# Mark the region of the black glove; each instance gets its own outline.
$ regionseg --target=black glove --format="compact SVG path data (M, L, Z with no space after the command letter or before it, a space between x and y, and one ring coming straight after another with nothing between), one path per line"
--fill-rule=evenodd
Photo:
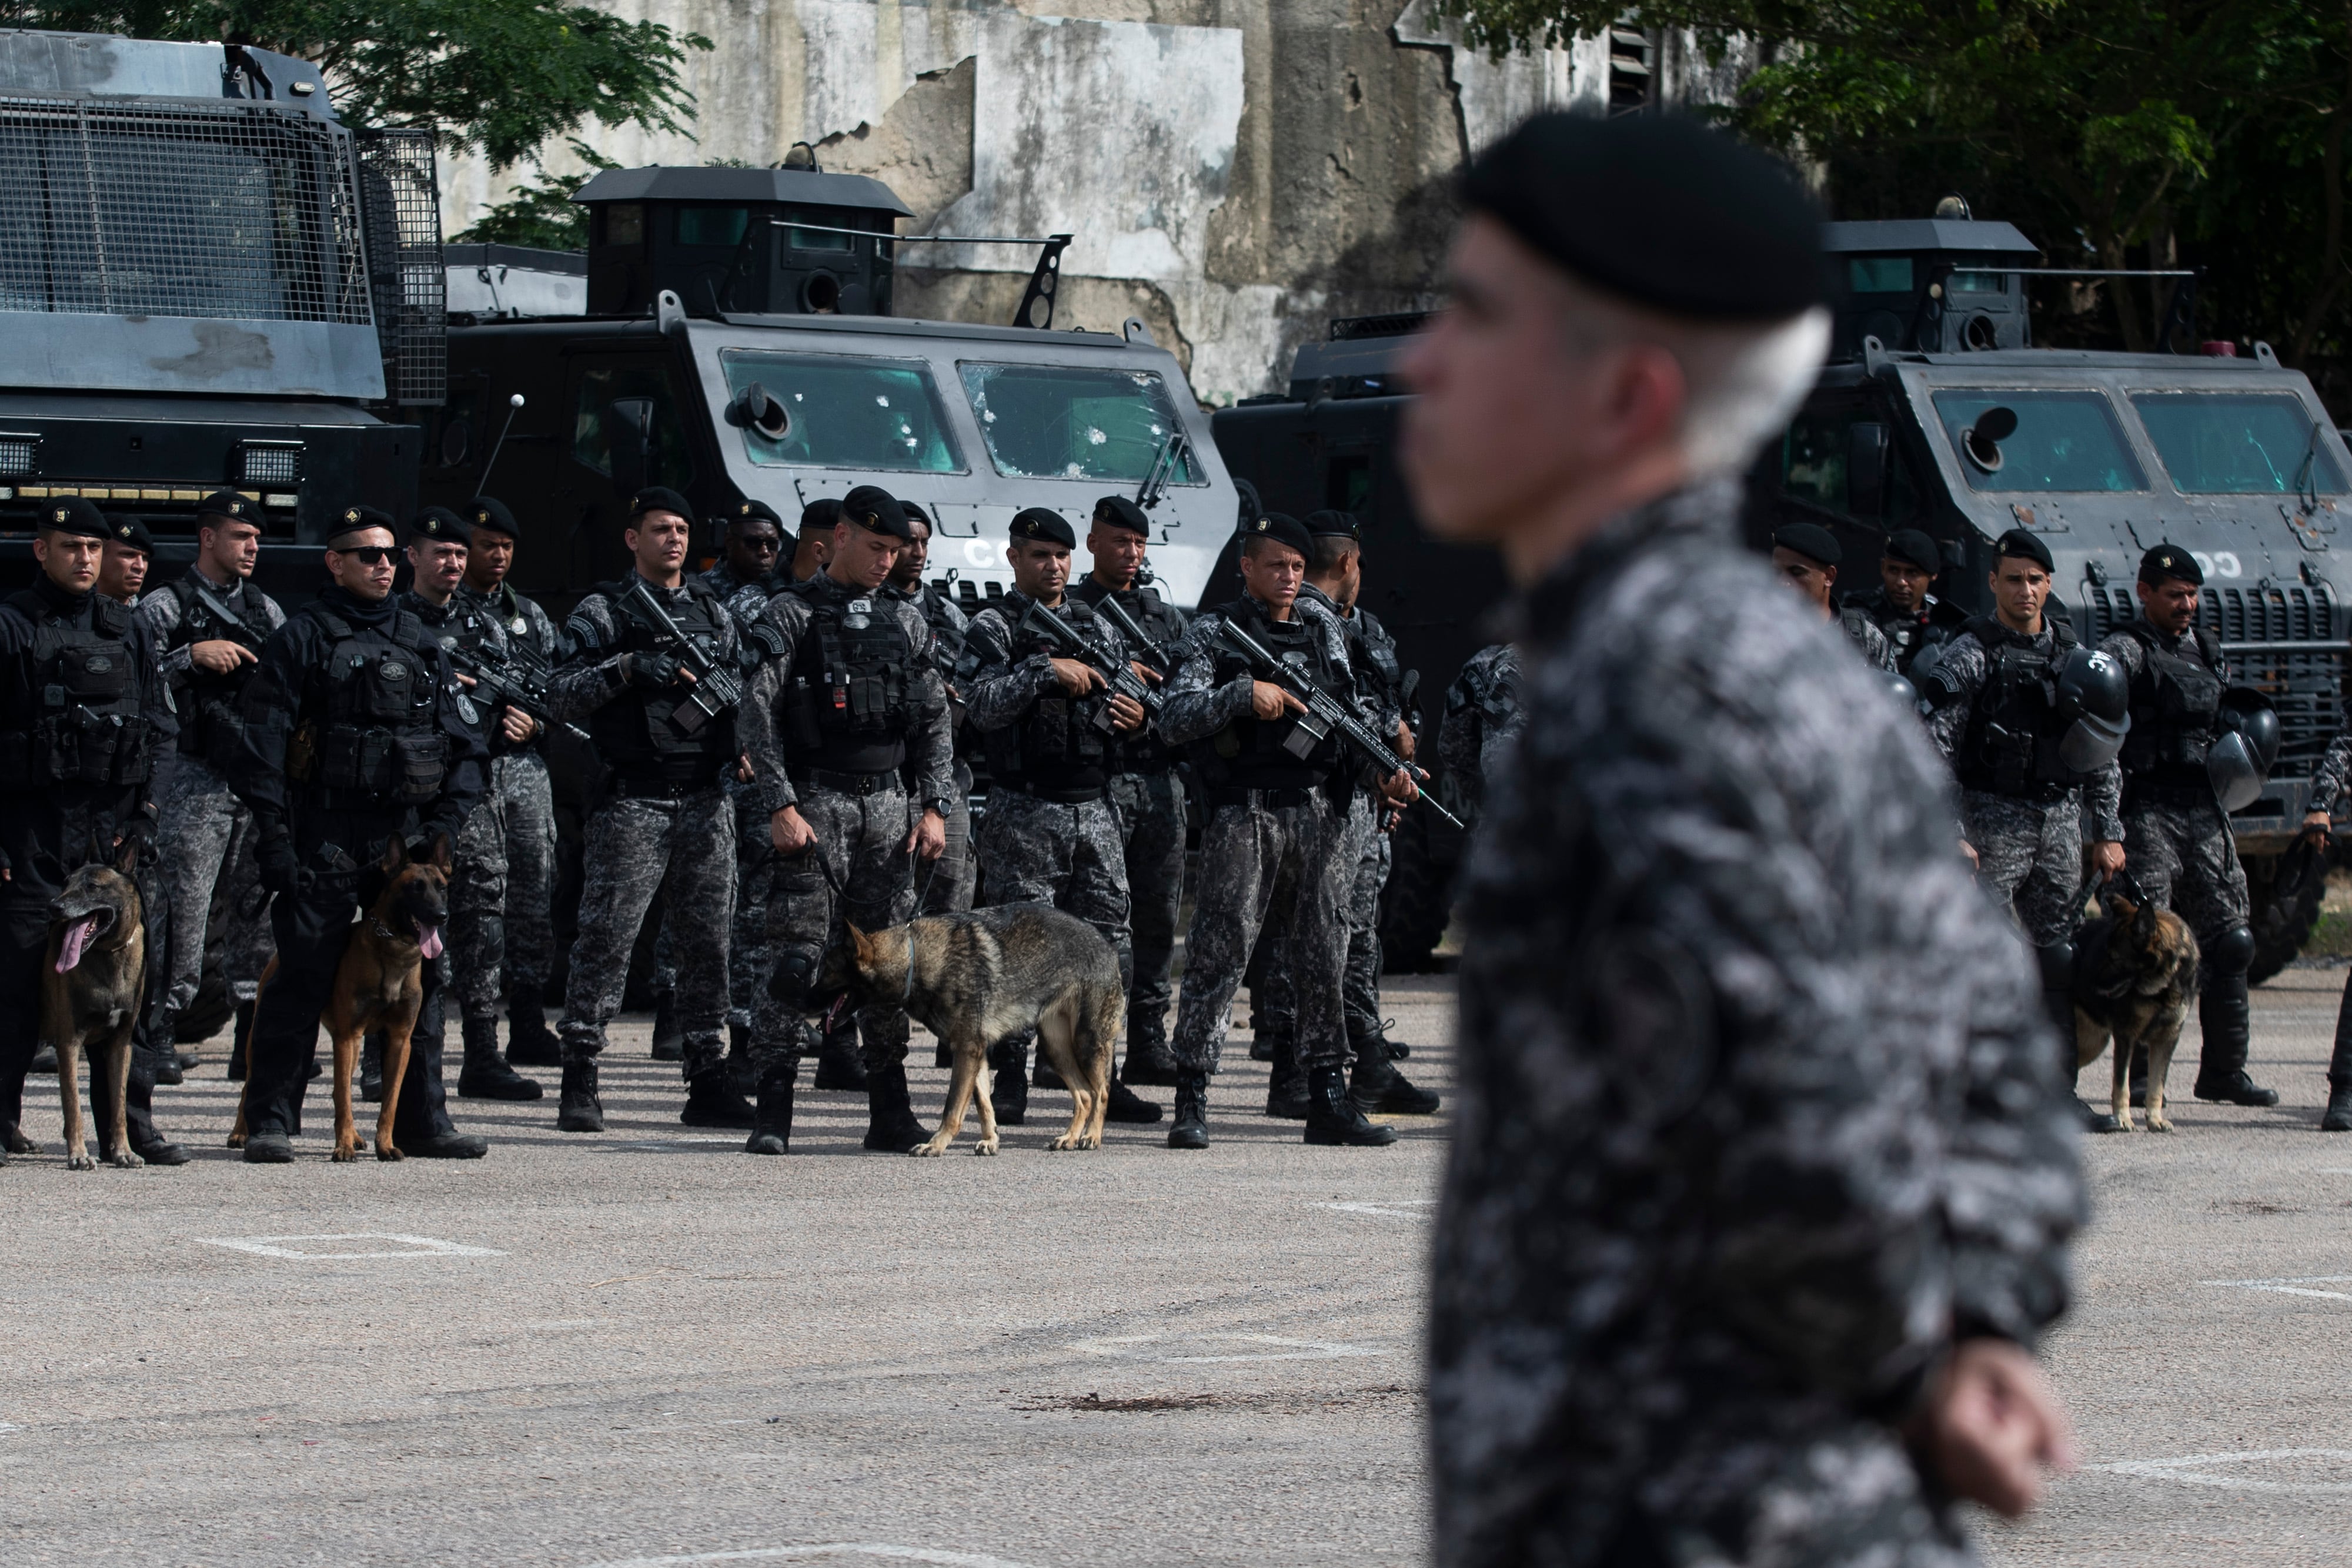
M658 653L635 653L623 656L625 679L631 688L646 691L663 691L677 682L680 663L675 656Z
M280 831L257 833L257 873L261 885L273 894L292 894L298 891L300 876L299 862L289 837Z

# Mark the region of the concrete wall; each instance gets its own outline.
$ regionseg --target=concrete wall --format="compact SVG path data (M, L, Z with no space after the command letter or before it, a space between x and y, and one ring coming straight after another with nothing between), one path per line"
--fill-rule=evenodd
M778 162L794 141L813 142L826 170L880 176L919 214L906 232L1077 235L1066 257L1056 324L1109 329L1139 315L1185 363L1199 398L1220 404L1285 384L1291 350L1339 317L1427 307L1454 215L1446 183L1465 155L1538 108L1606 99L1607 41L1496 61L1455 43L1421 1L1260 0L609 0L611 10L709 36L719 46L687 68L699 107L695 139L593 131L590 142L621 163ZM1035 255L1024 247L932 246L902 250L900 314L1009 321ZM505 193L479 164L457 160L444 168L444 221L454 234ZM1665 96L1715 97L1738 78L1737 60L1719 69L1669 44L1656 63Z

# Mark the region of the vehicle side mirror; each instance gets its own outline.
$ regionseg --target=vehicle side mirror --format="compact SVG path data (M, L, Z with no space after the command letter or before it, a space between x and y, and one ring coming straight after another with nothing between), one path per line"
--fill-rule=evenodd
M2012 435L2018 428L2018 418L2014 411L2003 406L1995 406L1985 411L1963 434L1961 444L1968 458L1986 473L1997 472L2003 464L1999 444Z
M730 405L730 420L742 427L752 430L772 442L782 442L789 434L793 423L789 409L768 392L761 383L755 382L741 388Z
M617 399L606 406L605 424L607 449L612 466L611 476L615 489L625 495L633 495L647 486L653 435L654 401L648 397Z
M1849 514L1860 519L1877 519L1885 513L1889 446L1888 426L1878 423L1858 423L1849 427L1847 460L1847 492Z

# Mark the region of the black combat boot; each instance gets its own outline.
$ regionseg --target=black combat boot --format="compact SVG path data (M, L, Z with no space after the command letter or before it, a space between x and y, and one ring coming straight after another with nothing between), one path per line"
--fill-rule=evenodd
M1048 1059L1046 1052L1041 1049L1036 1056L1032 1074L1031 1082L1033 1087L1048 1090L1066 1090L1068 1086Z
M1305 1120L1309 1116L1308 1088L1305 1076L1296 1067L1294 1040L1286 1035L1267 1035L1271 1052L1271 1066L1265 1114L1284 1119Z
M794 1102L793 1066L789 1061L779 1069L772 1069L768 1080L760 1086L755 1108L753 1124L744 1152L756 1155L779 1155L788 1154Z
M39 1152L39 1146L23 1134L19 1122L0 1122L0 1150L12 1155L32 1155Z
M236 1009L232 1048L226 1075L227 1082L242 1082L247 1076L247 1055L257 1005L252 999L238 1004Z
M732 1085L724 1062L697 1071L688 1082L688 1099L679 1117L682 1124L691 1126L748 1129L754 1125L754 1109Z
M498 1050L495 1017L467 1018L462 1020L464 1053L457 1090L462 1097L521 1102L541 1099L543 1091L539 1082L517 1074Z
M557 1125L559 1132L602 1133L604 1129L598 1090L598 1065L593 1059L563 1064Z
M726 1060L730 1084L739 1093L751 1094L757 1085L758 1075L751 1059L750 1042L751 1031L749 1025L730 1024L729 1028L730 1043Z
M46 1044L37 1047L27 1069L28 1074L56 1075L58 1071L58 1059L54 1048Z
M2347 979L2336 1030L2333 1051L2327 1075L2330 1097L2319 1128L2324 1132L2352 1132L2352 979Z
M372 1030L363 1036L361 1047L358 1074L360 1081L358 1092L361 1099L370 1103L381 1103L383 1097L383 1069L384 1038L382 1032ZM316 1077L323 1058L314 1053L312 1077Z
M245 1163L264 1164L285 1164L293 1162L294 1155L290 1139L285 1133L271 1132L250 1134L244 1146L242 1157Z
M816 1069L812 1080L814 1089L863 1092L868 1088L868 1076L859 1051L857 1030L854 1020L845 1019L821 1040Z
M542 1001L535 987L518 987L510 990L508 999L508 1036L507 1059L511 1065L561 1066L562 1059L560 1040L547 1024Z
M1172 1087L1177 1080L1177 1066L1164 1032L1139 1038L1132 1032L1129 1037L1128 1052L1119 1075L1120 1081L1129 1085Z
M1373 1034L1356 1042L1350 1094L1364 1113L1430 1115L1438 1110L1443 1101L1439 1093L1412 1085L1390 1060L1390 1048L1381 1036Z
M1027 1038L1025 1034L999 1043L989 1051L988 1064L994 1074L991 1087L992 1104L996 1122L1003 1126L1024 1126L1027 1095L1026 1054Z
M1159 1123L1162 1114L1162 1106L1137 1096L1115 1077L1108 1082L1108 1103L1105 1119L1109 1122L1131 1124L1148 1124Z
M656 994L651 1047L651 1058L657 1061L682 1061L684 1058L683 1027L677 1020L674 992L666 990Z
M1370 1123L1349 1090L1346 1070L1335 1065L1312 1068L1307 1074L1308 1103L1304 1142L1310 1145L1346 1146L1382 1146L1397 1141L1393 1129Z
M184 1083L185 1068L194 1065L195 1058L180 1053L174 1040L175 1018L167 1008L158 1007L139 1031L140 1039L147 1043L138 1047L148 1051L152 1074L156 1086L175 1086Z
M2245 1069L2250 1049L2251 1018L2246 977L2243 970L2212 976L2200 1000L2200 1018L2203 1039L2200 1067L2193 1092L2196 1099L2253 1107L2276 1105L2278 1093L2253 1082Z
M1208 1076L1205 1072L1180 1071L1177 1077L1173 1115L1167 1141L1171 1149L1200 1150L1208 1147L1206 1126L1206 1103Z
M927 1143L930 1135L913 1114L904 1062L868 1071L869 1127L862 1143L866 1150L904 1155Z

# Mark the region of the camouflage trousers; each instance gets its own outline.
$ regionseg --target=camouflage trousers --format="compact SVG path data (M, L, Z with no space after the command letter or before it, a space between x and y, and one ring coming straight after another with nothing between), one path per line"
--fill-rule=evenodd
M913 823L908 798L895 784L861 797L812 785L800 788L797 809L814 834L814 843L795 856L770 855L773 869L767 906L766 945L772 956L772 977L754 1015L751 1051L761 1082L790 1077L801 1057L815 1051L820 1041L808 998L828 947L845 939L845 922L871 933L901 925L914 915L915 883L906 840ZM868 1007L857 1011L862 1059L870 1072L905 1060L910 1027L904 1009Z
M1186 841L1186 803L1183 784L1172 769L1150 774L1121 774L1112 779L1109 795L1120 821L1124 847L1123 863L1128 890L1132 974L1128 994L1127 1030L1130 1047L1155 1052L1165 1045L1172 989L1171 975L1182 891Z
M970 800L973 779L970 762L959 757L952 764L954 802L946 822L946 846L924 897L922 914L934 915L967 912L972 907L979 868L971 842L972 828Z
M728 1024L731 1027L751 1028L772 969L773 956L767 926L768 910L776 865L768 815L761 810L757 783L730 783L728 789L735 806L737 869L736 895L730 936ZM661 956L663 970L675 976L675 941L666 911Z
M551 784L545 762L534 752L518 751L493 759L488 789L458 833L450 895L450 955L454 990L464 1019L493 1019L501 995L509 990L537 996L546 983L554 941L550 919L557 839Z
M1213 805L1202 841L1200 873L1172 1050L1180 1070L1214 1072L1229 1023L1231 1004L1263 927L1276 921L1282 935L1267 953L1266 970L1286 970L1296 1015L1296 1058L1303 1068L1339 1067L1350 1056L1342 1000L1342 976L1348 943L1349 894L1360 854L1351 811L1335 809L1325 790L1312 789L1276 797L1299 803L1269 806L1265 792L1251 792L1244 800Z
M197 756L174 757L161 800L157 847L162 880L177 917L169 923L168 980L162 1009L174 1018L194 1002L201 984L209 913L217 888L225 894L227 916L223 958L233 998L241 1003L254 999L257 983L275 947L268 917L268 894L259 886L251 816L220 776Z
M1380 897L1391 867L1391 836L1379 831L1380 807L1372 795L1359 789L1351 802L1345 829L1356 846L1344 892L1347 947L1342 971L1342 1003L1345 1026L1350 1044L1381 1032L1379 988L1381 957L1379 933ZM1259 934L1256 961L1251 971L1253 1024L1260 1033L1286 1038L1294 1034L1295 999L1286 949L1291 927L1281 908L1275 909Z
M1108 798L1076 804L1051 802L998 784L992 789L975 840L989 905L1030 902L1046 904L1086 921L1114 946L1123 978L1131 972L1132 957L1128 925L1129 904L1121 819Z
M727 1005L727 953L734 891L735 856L734 801L714 787L678 798L614 797L586 824L578 934L572 948L561 1035L566 1061L590 1061L605 1048L607 1025L619 1009L635 938L656 895L667 900L677 967L676 1007L684 1036L683 1074L689 1078L723 1060L721 1030Z
M1963 832L1978 856L1977 880L1997 905L2007 911L2037 949L2067 943L2079 923L2083 898L2083 847L2079 790L2046 805L1978 790L1963 790L1959 806Z
M2185 806L2127 800L2124 815L2126 869L2150 899L2183 918L2203 950L2209 951L2224 933L2250 923L2250 902L2246 879L2236 852L2233 836L2217 804Z

